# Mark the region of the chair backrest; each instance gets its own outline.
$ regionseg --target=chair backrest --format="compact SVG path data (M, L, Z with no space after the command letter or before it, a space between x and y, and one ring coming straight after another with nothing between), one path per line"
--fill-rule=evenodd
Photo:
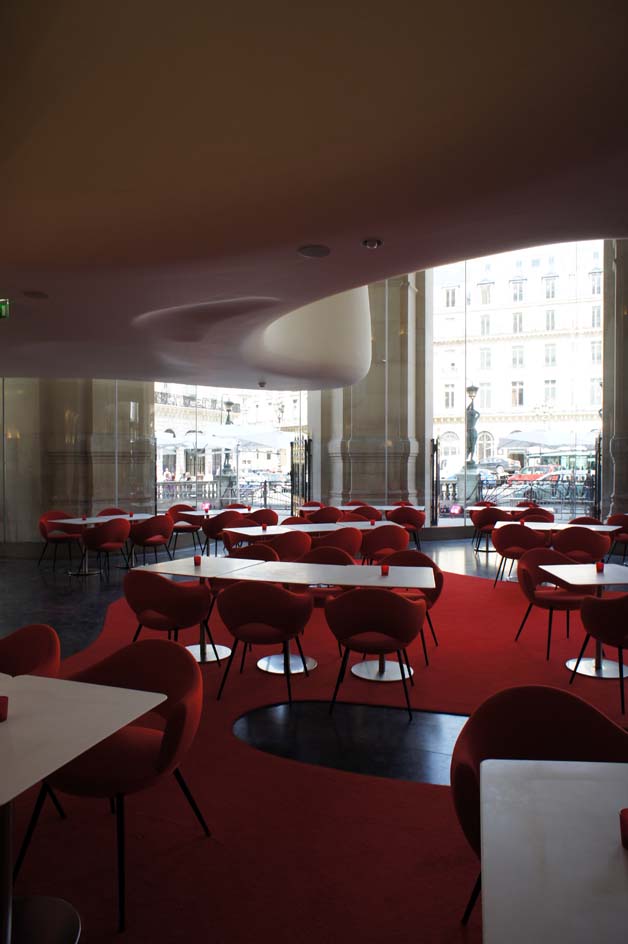
M606 762L628 762L628 734L603 713L573 694L547 686L524 686L506 689L490 697L475 710L458 736L453 752L451 766L451 786L455 810L466 838L479 858L480 852L480 763L486 759L513 759Z
M309 522L309 518L302 516L288 516L282 519L281 524L284 525L297 524L302 525Z
M430 607L434 604L441 594L444 584L444 576L443 572L437 564L426 554L417 550L408 549L394 552L387 556L383 561L391 566L424 567L430 567L433 571L435 587L421 590L421 592L430 602Z
M362 548L363 556L368 559L375 553L384 549L390 549L390 554L394 551L407 549L409 541L409 533L403 528L391 523L390 525L386 525L368 530L362 531Z
M382 519L382 513L373 506L366 504L356 507L355 512L365 519L378 521Z
M29 624L16 630L9 635L0 639L0 672L12 676L28 674L53 677L57 675L60 667L60 644L58 636L54 629L47 624Z
M552 522L556 519L553 513L544 509L538 507L534 507L526 510L518 516L519 520L532 521L539 521Z
M55 527L54 522L58 520L70 518L73 516L68 513L60 510L50 510L41 515L38 522L39 531L43 539L47 540L49 531L62 530L69 534L72 533L81 533L83 529L81 526L67 526Z
M346 506L355 506L353 507L365 506L368 504L366 501L353 499L354 500L349 500L343 503Z
M234 502L229 504L224 507L227 509L241 509L248 510L249 506L238 502Z
M391 590L380 588L354 588L326 601L325 613L328 624L333 634L342 643L354 636L369 633L388 635L393 639L399 641L404 648L417 636L425 618L426 605L424 600L412 601Z
M254 542L254 543L238 548L231 550L228 555L231 558L259 560L260 561L278 561L279 557L276 551L268 544L264 542Z
M362 522L367 520L364 515L359 514L355 512L345 511L342 515L340 519L337 519L341 522Z
M308 518L311 523L336 523L342 516L342 511L334 506L327 506L317 510L309 515Z
M294 561L298 560L306 553L310 550L312 541L309 534L296 530L289 533L272 536L263 542L269 544L276 552L281 561Z
M607 520L607 524L612 525L616 525L621 527L622 532L628 532L628 514L620 513L609 516Z
M507 524L500 528L494 528L491 535L492 541L495 548L502 556L508 557L511 551L516 553L517 557L522 556L518 553L523 549L529 550L546 546L546 539L545 535L530 528L514 523Z
M150 538L160 536L167 540L171 536L174 526L172 518L167 514L153 516L145 520L132 523L130 533L131 540L134 544L141 545Z
M314 500L310 500L303 503L300 507L305 508L320 508L325 507L323 503L319 501Z
M517 502L517 507L528 508L532 508L537 507L537 502L532 500L524 500Z
M196 734L201 716L203 687L200 669L193 656L182 645L162 639L147 639L130 644L101 661L71 676L72 680L165 693L168 699L153 710L166 719L157 769L157 773L169 773L178 767L181 759L190 747Z
M355 562L352 556L346 551L339 547L325 546L319 546L310 550L300 558L300 563L309 563L339 565L353 565Z
M101 510L97 514L97 516L124 515L128 513L123 509L118 507L112 506L111 507L107 507Z
M425 512L419 511L413 508L403 506L388 512L386 516L391 522L404 525L409 525L418 530L424 526L426 520L426 516Z
M328 547L331 548L340 548L350 555L355 558L359 551L362 543L362 533L359 529L350 527L342 527L333 532L326 533L315 539L314 546L318 548Z
M217 598L217 605L220 615L228 630L237 637L239 627L252 624L262 624L275 627L284 633L286 638L290 638L303 630L310 617L313 605L310 595L306 593L294 593L274 584L241 580L224 589Z
M166 512L171 518L174 524L180 521L186 521L186 519L181 516L181 513L190 512L195 510L194 506L186 503L179 503L171 506ZM187 521L189 523L193 522L199 524L198 519L192 519Z
M410 501L406 500L400 500L393 502L393 505L398 506L411 506L412 504Z
M498 521L512 521L513 519L511 514L497 507L492 506L483 508L479 511L471 514L471 518L474 524L477 529L490 528Z
M552 583L551 577L539 568L543 565L574 564L573 560L553 548L542 547L529 550L519 559L517 567L517 577L521 588L530 602L535 602L535 590L538 585L545 583Z
M201 519L201 525L204 532L208 538L213 539L217 538L221 533L224 528L246 526L247 523L241 513L235 510L226 510L215 516Z
M621 647L628 647L628 592L619 596L606 598L593 596L588 596L584 598L580 611L583 624L587 632L595 638L606 644Z
M124 518L114 518L112 520L86 528L81 537L82 542L85 547L96 550L104 544L118 544L122 547L130 535L131 526L130 521Z
M591 516L584 515L582 516L575 517L569 520L568 524L602 524L602 521L598 518Z
M263 508L247 514L247 518L251 519L258 524L276 525L278 522L278 515L276 511L268 508Z
M601 559L609 552L611 540L607 534L593 531L585 527L574 527L567 528L554 534L552 542L555 549L571 558L573 562L592 563Z
M123 584L123 591L128 604L142 623L150 627L151 623L150 614L160 614L170 620L174 626L181 629L200 624L208 615L211 603L211 593L206 584L177 583L158 573L134 569L129 571L125 576Z

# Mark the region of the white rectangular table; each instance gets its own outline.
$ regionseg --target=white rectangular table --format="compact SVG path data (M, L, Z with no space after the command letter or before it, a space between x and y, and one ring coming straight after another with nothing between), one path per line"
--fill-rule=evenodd
M366 506L373 508L381 512L386 512L400 509L401 508L410 508L416 511L425 511L425 505L406 505L384 504L377 504L365 503ZM358 506L354 505L339 505L338 507L341 511L348 512L355 511Z
M572 944L623 944L628 937L628 851L620 845L619 810L628 806L628 764L487 760L481 764L482 898L484 944L550 944L563 941Z
M604 587L613 587L628 586L628 568L617 564L605 563L603 572L597 572L594 564L575 564L544 565L540 568L555 580L560 586L573 590L591 587L600 596ZM581 659L577 673L598 678L619 678L619 663L603 658L603 645L596 640L595 659ZM577 659L571 659L566 662L566 667L573 672Z
M483 505L471 505L465 507L465 512L477 512L482 510L486 510L486 507L496 508L501 511L505 511L510 513L514 512L523 513L527 511L533 512L536 509L554 514L556 509L546 506L535 506L535 508L531 508L526 506L500 505L485 506Z
M3 865L0 892L0 944L35 944L21 938L19 924L13 926L12 901L11 804L14 798L93 746L164 701L166 696L162 694L41 677L23 676L13 678L3 675L0 679L0 694L9 695L8 718L0 726L0 855ZM39 938L36 944L58 944L59 938L55 922L61 918L71 921L74 914L80 929L80 921L71 906L54 899L44 899L33 904L41 911L50 904L51 918L44 937Z
M568 528L581 528L586 529L600 533L611 534L621 530L621 526L588 524L571 524L564 522L555 522L527 521L523 524L513 521L497 521L494 526L496 529L515 523L522 527L528 527L533 530L541 532L554 531L562 531Z
M268 525L265 531L261 526L226 527L224 531L246 538L255 539L283 534L295 530L313 534L334 532L342 528L355 528L362 531L367 530L373 530L380 527L386 526L403 527L387 520L376 521L371 525L370 521L354 522L320 523L310 523L305 518L302 524L296 522L288 524Z
M85 527L85 528L94 526L114 520L121 519L127 520L132 524L138 521L143 521L154 516L148 513L134 513L132 514L123 514L88 516L54 520L54 525L68 525ZM74 572L70 572L70 576L92 576L101 574L101 570L89 570L88 550L86 548L81 569Z

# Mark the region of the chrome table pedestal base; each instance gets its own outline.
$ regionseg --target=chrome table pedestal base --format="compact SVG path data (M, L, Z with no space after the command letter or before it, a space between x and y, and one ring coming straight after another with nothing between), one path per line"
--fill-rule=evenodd
M284 659L283 654L274 654L274 655L263 657L257 662L257 666L260 670L276 674L284 674ZM303 672L303 664L300 655L290 654L290 673L295 675ZM316 660L311 657L306 656L305 661L308 672L316 668L318 664Z

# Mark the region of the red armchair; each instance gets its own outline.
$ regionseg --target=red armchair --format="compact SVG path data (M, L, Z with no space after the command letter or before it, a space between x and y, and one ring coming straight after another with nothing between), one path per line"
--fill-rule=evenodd
M198 728L202 704L202 679L198 665L186 650L166 640L146 640L122 649L100 662L72 676L76 681L166 693L168 699L155 709L164 721L163 731L137 722L125 727L58 770L42 786L16 864L16 873L20 867L34 831L48 787L75 796L111 799L115 808L117 832L118 876L118 930L125 929L125 797L155 785L168 774L173 774L207 837L211 833L179 769L182 760L192 744Z
M628 644L628 594L623 594L617 597L602 598L595 596L588 596L583 600L581 608L581 616L586 632L585 638L568 683L572 684L588 643L591 637L607 646L617 647L618 651L619 679L621 713L625 714L623 653Z
M605 715L583 700L562 690L544 686L525 686L506 689L487 699L471 716L458 736L453 752L451 766L451 786L455 812L465 836L476 855L480 859L480 763L486 759L556 760L593 762L628 762L628 734ZM462 918L462 924L466 925L481 889L481 872L477 879Z
M46 624L30 624L17 629L9 635L0 639L0 672L11 676L24 675L33 675L57 677L60 665L60 644L58 636L54 629Z
M362 531L362 549L363 563L373 564L378 563L395 551L404 550L409 546L409 534L406 529L394 524L390 524L368 530Z
M50 510L42 515L39 519L38 525L40 533L45 543L38 561L38 567L41 563L50 544L54 547L53 562L53 572L56 568L58 546L62 544L67 547L69 559L72 560L72 546L78 546L83 527L67 525L61 526L55 526L55 521L72 517L69 513L59 510Z
M143 547L143 562L146 563L146 548L153 548L155 560L157 563L157 548L164 548L169 558L172 559L168 546L173 529L173 522L168 514L162 514L132 524L129 537L131 545L130 560L134 564L135 556L135 547Z

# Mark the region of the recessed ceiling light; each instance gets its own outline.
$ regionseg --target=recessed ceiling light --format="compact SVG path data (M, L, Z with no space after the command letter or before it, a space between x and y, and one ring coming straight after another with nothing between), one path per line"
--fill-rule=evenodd
M324 245L316 244L306 244L298 248L298 253L307 258L320 258L328 256L331 252L330 248Z
M49 297L47 293L39 290L23 290L22 294L27 298L43 300L41 299L48 299Z
M362 246L370 250L379 249L383 244L383 240L374 236L369 238L365 238L362 242Z

